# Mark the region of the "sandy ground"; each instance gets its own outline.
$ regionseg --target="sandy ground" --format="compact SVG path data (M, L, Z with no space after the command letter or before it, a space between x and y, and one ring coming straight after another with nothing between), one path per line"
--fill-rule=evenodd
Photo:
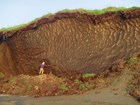
M99 89L95 91L90 91L82 95L78 95L64 96L46 97L35 98L27 97L10 96L0 96L0 105L140 105L134 98L126 94L121 94L121 91L113 91L112 93L112 90L108 88L104 89Z
M1 95L0 98L0 105L140 105L140 103L137 101L131 96L126 92L127 83L132 79L132 75L130 75L134 72L129 69L125 69L121 75L114 79L112 84L110 87L97 89L90 91L86 92L85 94L79 95L60 96L45 97L35 98L30 97L12 96L7 96Z

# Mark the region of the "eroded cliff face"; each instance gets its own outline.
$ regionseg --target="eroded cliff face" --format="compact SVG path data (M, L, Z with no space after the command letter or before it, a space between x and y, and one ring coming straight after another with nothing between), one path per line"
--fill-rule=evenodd
M35 24L31 24L26 28L18 31L11 35L11 37L6 40L6 42L10 50L15 68L12 68L19 74L23 73L26 74L36 74L38 69L41 62L44 61L51 65L55 65L68 71L75 70L81 72L96 72L102 71L104 67L108 67L114 63L118 60L124 58L128 58L132 54L136 53L140 53L140 9L136 10L130 11L123 13L124 12L109 13L95 16L86 14L76 13L59 13L48 18L44 18L40 20ZM2 65L7 66L6 63ZM3 51L0 53L4 53Z
M3 42L4 43L0 44L0 72L10 73L11 74L15 74L13 75L17 74L17 72L14 66L14 63L12 57L11 52L8 46L7 47L7 43Z

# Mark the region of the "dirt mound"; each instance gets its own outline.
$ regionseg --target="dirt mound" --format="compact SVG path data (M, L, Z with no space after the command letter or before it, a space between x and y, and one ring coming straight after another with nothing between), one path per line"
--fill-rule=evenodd
M78 76L75 79L61 78L58 77L53 75L54 74L44 74L42 75L36 76L22 75L16 76L16 77L11 75L10 77L2 77L1 80L0 93L6 94L19 95L28 95L37 97L40 96L47 96L67 94L78 94L82 93L87 90L92 89L94 87L96 87L95 84L90 84L90 82L88 81L85 83L84 83L80 80Z

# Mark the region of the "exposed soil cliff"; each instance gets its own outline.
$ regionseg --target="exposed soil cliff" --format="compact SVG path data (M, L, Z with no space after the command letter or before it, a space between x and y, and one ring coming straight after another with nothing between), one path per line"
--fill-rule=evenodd
M140 53L140 9L136 9L131 11L121 12L108 13L101 15L92 15L84 13L58 13L49 17L40 19L36 22L31 24L25 28L15 31L3 33L2 31L0 34L0 49L4 49L0 53L1 57L0 58L1 63L0 64L0 71L7 72L8 70L12 73L21 74L21 73L28 74L37 74L38 68L41 62L44 61L48 64L52 65L59 68L69 71L73 70L81 72L98 72L111 65L121 58L125 59L134 53ZM5 62L3 58L5 55L9 60ZM12 66L7 65L12 63Z

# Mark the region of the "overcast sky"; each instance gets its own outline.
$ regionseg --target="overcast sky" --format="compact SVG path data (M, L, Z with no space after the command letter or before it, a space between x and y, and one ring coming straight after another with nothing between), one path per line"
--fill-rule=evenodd
M125 7L140 6L140 0L0 0L0 28L5 27L7 27L21 24L29 22L48 13L52 13L56 12L60 10L67 9L75 9L79 8L92 9L100 9L105 8L110 6L121 7Z

